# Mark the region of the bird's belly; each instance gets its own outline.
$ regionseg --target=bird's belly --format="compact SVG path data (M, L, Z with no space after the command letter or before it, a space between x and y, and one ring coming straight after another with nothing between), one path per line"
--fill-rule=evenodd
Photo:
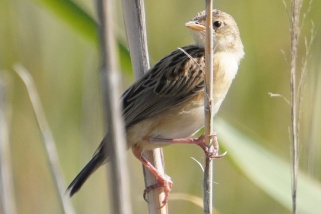
M163 118L159 126L149 134L150 137L165 138L184 138L189 137L196 133L199 129L203 127L204 123L204 109L203 105L199 105L201 106L196 106L190 109L183 109L182 111L169 113L166 117Z
M159 115L158 117L153 119L153 121L157 121L147 134L142 141L138 143L143 149L143 150L147 150L165 146L171 144L165 141L159 142L151 140L157 138L168 139L185 138L190 137L194 134L201 128L204 126L204 105L203 96L199 97L201 98L193 101L189 101L188 104L182 104L171 109L170 109L164 114Z
M201 95L192 101L187 101L188 103L183 103L164 112L159 115L152 118L143 120L127 130L127 138L128 146L130 147L134 145L139 147L143 150L149 150L161 147L171 144L163 141L161 142L157 142L151 139L160 138L165 139L186 138L190 137L196 133L200 129L204 126L204 103L203 96ZM214 110L213 114L215 115L223 99L218 99L214 106Z

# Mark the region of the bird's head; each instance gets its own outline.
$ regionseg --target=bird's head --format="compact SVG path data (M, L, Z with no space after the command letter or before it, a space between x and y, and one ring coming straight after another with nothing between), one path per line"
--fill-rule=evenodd
M219 10L214 9L212 16L212 21L214 44L214 51L217 52L221 51L236 52L240 54L242 59L244 54L243 49L243 45L241 40L239 30L236 23L233 18L233 17L226 13ZM195 42L197 46L201 47L205 47L205 34L206 14L204 10L196 15L193 19L185 24L185 26L192 30Z

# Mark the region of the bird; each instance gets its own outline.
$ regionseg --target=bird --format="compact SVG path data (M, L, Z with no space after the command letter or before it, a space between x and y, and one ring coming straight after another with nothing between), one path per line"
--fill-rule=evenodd
M194 38L194 44L185 46L175 50L163 58L145 73L140 79L135 82L121 95L122 113L125 125L127 148L132 150L133 154L156 176L158 183L145 189L145 192L157 188L164 188L165 196L162 204L166 204L173 184L169 176L159 173L155 167L142 156L143 151L150 150L175 143L190 143L200 145L205 151L204 137L192 138L204 125L204 107L205 63L205 31L206 13L202 11L184 25L191 30ZM237 24L231 15L217 9L212 10L212 22L214 45L214 97L213 116L217 113L237 73L239 65L244 55L244 50ZM107 132L92 158L74 179L67 188L71 197L79 190L91 174L98 168L109 160L110 142L107 142L108 136Z

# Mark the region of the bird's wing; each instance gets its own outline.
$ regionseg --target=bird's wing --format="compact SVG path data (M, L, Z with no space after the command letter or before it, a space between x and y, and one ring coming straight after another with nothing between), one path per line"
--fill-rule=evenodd
M152 68L138 81L133 84L122 96L123 106L123 114L126 125L127 128L147 118L150 118L184 101L203 90L204 86L204 49L194 46L187 46L173 52L165 57Z

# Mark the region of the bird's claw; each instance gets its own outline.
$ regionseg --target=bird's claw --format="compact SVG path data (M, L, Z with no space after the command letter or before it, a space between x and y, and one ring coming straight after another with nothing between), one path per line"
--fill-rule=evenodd
M158 181L158 183L151 185L145 188L143 195L144 200L147 202L148 202L147 195L149 192L158 188L164 188L164 195L165 193L164 199L163 199L161 208L165 206L168 200L169 192L171 191L173 183L170 178L171 177L165 176L167 177L163 179Z
M218 155L219 146L217 138L216 133L213 134L209 136L212 138L212 144L209 146L206 145L205 140L205 136L204 134L199 137L196 141L197 141L197 145L201 147L203 150L206 156L206 157L214 159L223 157L224 156L228 153L226 152L225 152L222 154Z

